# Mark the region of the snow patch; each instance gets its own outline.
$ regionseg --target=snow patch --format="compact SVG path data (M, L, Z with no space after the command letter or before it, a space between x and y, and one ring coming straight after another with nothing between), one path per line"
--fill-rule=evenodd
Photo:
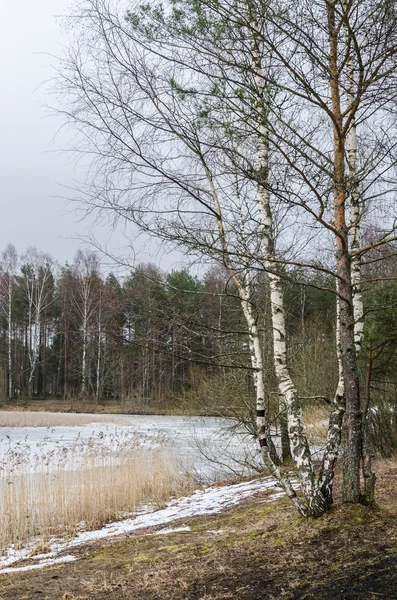
M208 514L216 514L228 507L236 505L245 499L268 490L274 490L275 493L268 497L264 502L271 502L284 495L274 478L268 477L263 479L221 486L212 486L196 491L190 496L172 500L162 509L145 509L132 517L116 522L111 523L98 530L81 532L72 540L65 542L58 539L52 539L49 543L51 551L47 554L32 559L40 559L38 563L24 567L9 568L9 566L22 560L29 559L34 542L27 547L17 550L10 546L5 556L0 557L0 575L19 570L30 570L77 559L70 555L54 558L58 555L89 542L131 533L137 530L167 524L176 520ZM191 528L185 526L179 528L171 529L164 528L157 533L170 533L176 531L187 531Z
M0 570L0 575L8 573L27 571L38 569L48 566L64 563L76 561L77 559L74 555L67 555L62 557L42 560L38 563L22 567L15 567L7 568Z
M162 535L171 533L182 532L187 532L191 531L191 530L190 526L180 526L182 527L170 528L164 528L155 532L155 535Z

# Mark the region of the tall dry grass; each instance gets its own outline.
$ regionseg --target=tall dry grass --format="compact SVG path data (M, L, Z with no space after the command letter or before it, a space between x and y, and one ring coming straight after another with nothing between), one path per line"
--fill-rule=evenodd
M94 423L125 424L131 424L131 418L120 415L77 414L73 413L59 413L24 411L0 411L0 427L44 427L67 426L81 426Z
M324 446L327 439L329 415L329 407L321 405L305 406L304 413L304 421L306 428L306 433L311 443L320 446Z
M74 535L78 529L97 529L107 522L117 520L126 513L134 512L143 504L161 505L175 495L182 495L192 488L192 480L182 472L181 467L165 447L148 448L136 443L131 445L122 440L119 447L97 446L88 440L73 448L53 448L35 459L32 472L30 459L24 455L28 448L10 447L0 466L0 555L11 544L18 548L35 539L46 540L56 536Z

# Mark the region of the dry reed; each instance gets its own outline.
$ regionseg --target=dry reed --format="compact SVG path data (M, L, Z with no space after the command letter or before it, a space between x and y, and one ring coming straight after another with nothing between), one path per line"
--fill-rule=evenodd
M11 445L0 463L0 554L12 543L16 549L36 540L47 540L55 536L74 535L77 530L99 528L105 523L119 519L125 514L134 512L143 504L160 505L175 495L180 495L187 492L192 483L182 472L181 467L166 448L160 445L154 448L142 446L142 440L138 437L134 442L114 439L111 445L99 445L91 440L84 440L70 448L52 448L39 456L35 455L33 470L31 457L26 456L30 446Z
M304 420L306 428L306 433L311 443L316 445L323 446L326 442L328 430L329 411L329 407L316 405L314 406L306 407L304 411Z
M44 427L67 426L80 426L97 423L121 424L132 424L132 419L122 415L110 415L63 413L59 413L24 411L0 411L0 427Z

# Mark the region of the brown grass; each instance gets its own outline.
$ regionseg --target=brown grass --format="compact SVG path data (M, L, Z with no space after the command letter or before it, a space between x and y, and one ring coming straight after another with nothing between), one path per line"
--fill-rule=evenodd
M38 571L0 576L1 596L3 600L60 600L63 593L69 593L71 598L85 597L89 600L335 600L347 599L368 600L377 598L396 599L397 579L397 463L391 461L376 465L378 476L378 504L375 508L339 504L340 489L338 484L336 506L320 520L301 519L285 498L273 503L265 503L263 497L253 498L218 515L210 515L183 520L192 527L190 532L177 532L166 535L149 535L143 531L115 540L103 541L80 548L77 562Z
M329 411L329 407L321 405L307 407L304 411L304 421L308 437L312 444L323 445L326 441L328 430Z
M11 544L20 547L33 540L39 538L32 550L36 555L39 548L43 548L50 537L62 535L74 535L78 529L95 529L110 521L119 519L122 514L133 512L143 503L160 505L169 500L171 496L184 494L192 487L192 481L186 476L182 475L180 466L164 447L149 449L137 445L128 445L123 441L117 451L104 447L81 446L75 449L69 449L66 460L62 447L57 451L51 450L35 463L35 472L31 473L24 465L20 454L16 451L7 455L1 466L0 475L0 553Z
M162 405L150 405L128 401L121 402L118 400L102 400L98 403L86 398L87 399L74 398L70 399L50 398L18 398L20 399L2 401L1 405L2 411L17 412L31 411L38 412L77 413L104 414L127 415L125 414L153 415L168 414L169 411L165 409Z
M0 427L44 427L67 426L81 426L95 423L132 424L131 418L123 416L111 415L78 414L74 413L56 413L28 411L0 411Z

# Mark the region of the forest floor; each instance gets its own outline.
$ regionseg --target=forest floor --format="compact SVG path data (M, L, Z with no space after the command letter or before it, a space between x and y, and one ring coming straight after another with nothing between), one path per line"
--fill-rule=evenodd
M373 507L341 505L337 484L334 509L319 520L300 518L285 498L270 502L265 501L266 495L260 494L216 515L185 518L179 522L173 522L173 527L183 526L184 530L154 535L154 529L141 530L109 540L93 541L79 548L77 561L38 570L0 576L0 600L124 600L228 600L295 599L318 600L361 599L397 599L397 464L394 460L377 463L377 504Z

